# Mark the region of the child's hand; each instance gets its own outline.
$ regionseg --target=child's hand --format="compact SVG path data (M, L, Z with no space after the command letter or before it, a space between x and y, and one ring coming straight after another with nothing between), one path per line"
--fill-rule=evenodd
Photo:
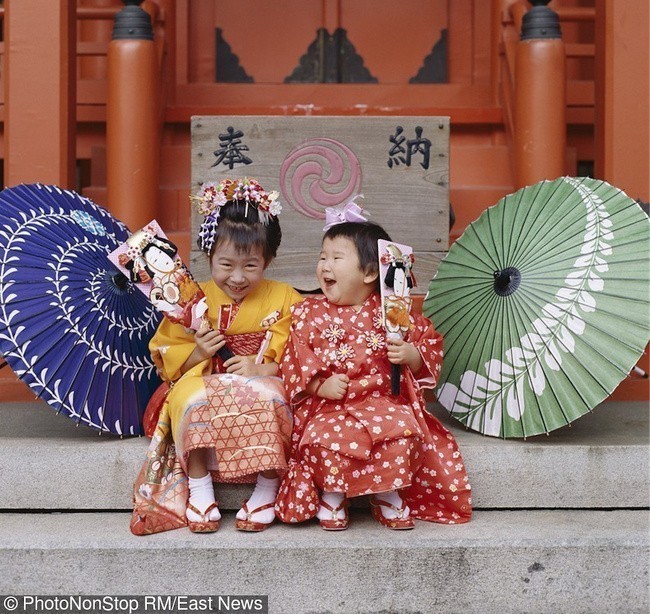
M224 367L226 372L243 376L251 376L260 375L258 370L253 357L251 356L245 356L237 355L224 362Z
M346 374L334 374L326 379L317 389L316 396L331 400L340 400L345 397L350 379Z
M413 373L418 373L424 364L421 356L414 344L395 338L397 339L387 339L387 348L388 360L394 364L407 365Z
M214 330L202 326L195 334L195 342L197 347L198 355L197 357L203 360L213 357L219 349L226 344L225 336Z

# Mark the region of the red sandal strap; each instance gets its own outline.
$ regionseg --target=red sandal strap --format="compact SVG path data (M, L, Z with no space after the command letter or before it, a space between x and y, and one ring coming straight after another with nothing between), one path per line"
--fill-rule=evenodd
M325 500L321 499L319 504L332 513L332 519L338 519L338 512L347 510L349 506L349 500L345 497L340 504L335 508L328 504Z
M396 506L376 497L371 497L370 502L371 506L378 507L384 506L385 507L393 510L398 514L397 519L406 519L410 517L410 515L405 517L403 515L405 511L406 505L400 508L396 507ZM393 520L386 517L380 509L379 512L382 516L388 520Z
M248 500L242 502L242 508L245 513L249 518L256 513L275 507L275 502L273 502L260 506L249 512L247 506Z
M189 509L200 517L201 517L201 522L214 522L209 519L210 512L214 509L218 509L218 503L216 502L212 503L208 506L204 512L202 512L199 510L192 504L188 502L187 509Z

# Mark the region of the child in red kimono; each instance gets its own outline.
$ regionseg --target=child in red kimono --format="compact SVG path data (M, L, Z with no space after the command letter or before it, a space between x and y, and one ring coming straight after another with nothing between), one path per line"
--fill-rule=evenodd
M377 521L392 529L413 529L413 518L446 524L466 523L471 517L471 489L455 439L426 409L421 388L434 386L441 369L442 339L429 320L418 314L409 315L412 327L405 340L387 340L382 320L378 278L378 239L391 240L387 233L377 224L344 222L328 228L324 237L316 275L325 297L315 297L293 306L290 337L279 368L295 415L289 469L281 484L276 504L277 515L285 522L301 522L317 516L324 530L341 530L349 527L348 498L369 494L372 514ZM403 365L400 396L391 396L391 363Z

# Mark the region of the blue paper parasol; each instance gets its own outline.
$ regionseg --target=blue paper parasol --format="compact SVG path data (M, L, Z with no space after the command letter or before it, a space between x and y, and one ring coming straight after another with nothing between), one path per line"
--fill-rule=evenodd
M148 400L160 382L148 350L148 343L162 317L145 298L107 259L107 255L129 236L128 229L105 210L78 194L52 186L33 184L8 188L0 192L0 352L14 371L33 391L61 413L101 431L124 435L142 435L141 418Z

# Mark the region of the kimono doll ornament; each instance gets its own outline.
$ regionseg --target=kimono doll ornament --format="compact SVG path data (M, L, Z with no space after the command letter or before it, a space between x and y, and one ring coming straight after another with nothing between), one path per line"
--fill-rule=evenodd
M153 220L148 225L132 234L126 242L107 256L152 303L169 321L180 324L187 330L194 331L210 324L205 317L208 307L205 294L179 256L177 248L166 236L157 222ZM162 406L170 389L170 382L163 382L154 393L148 403L143 416L143 424L145 435L151 437L156 427ZM235 355L227 345L219 349L219 356L224 361Z
M414 257L410 246L379 240L378 242L382 305L382 316L388 339L402 339L413 327L409 317L411 306L410 290L415 286L415 280L412 272ZM398 395L400 390L400 366L395 364L392 367L391 383L391 391L393 395Z
M179 256L176 246L168 239L155 220L143 228L132 234L126 242L109 254L109 258L130 280L142 292L151 300L152 304L171 321L180 324L189 329L197 330L201 325L207 306L204 294Z

